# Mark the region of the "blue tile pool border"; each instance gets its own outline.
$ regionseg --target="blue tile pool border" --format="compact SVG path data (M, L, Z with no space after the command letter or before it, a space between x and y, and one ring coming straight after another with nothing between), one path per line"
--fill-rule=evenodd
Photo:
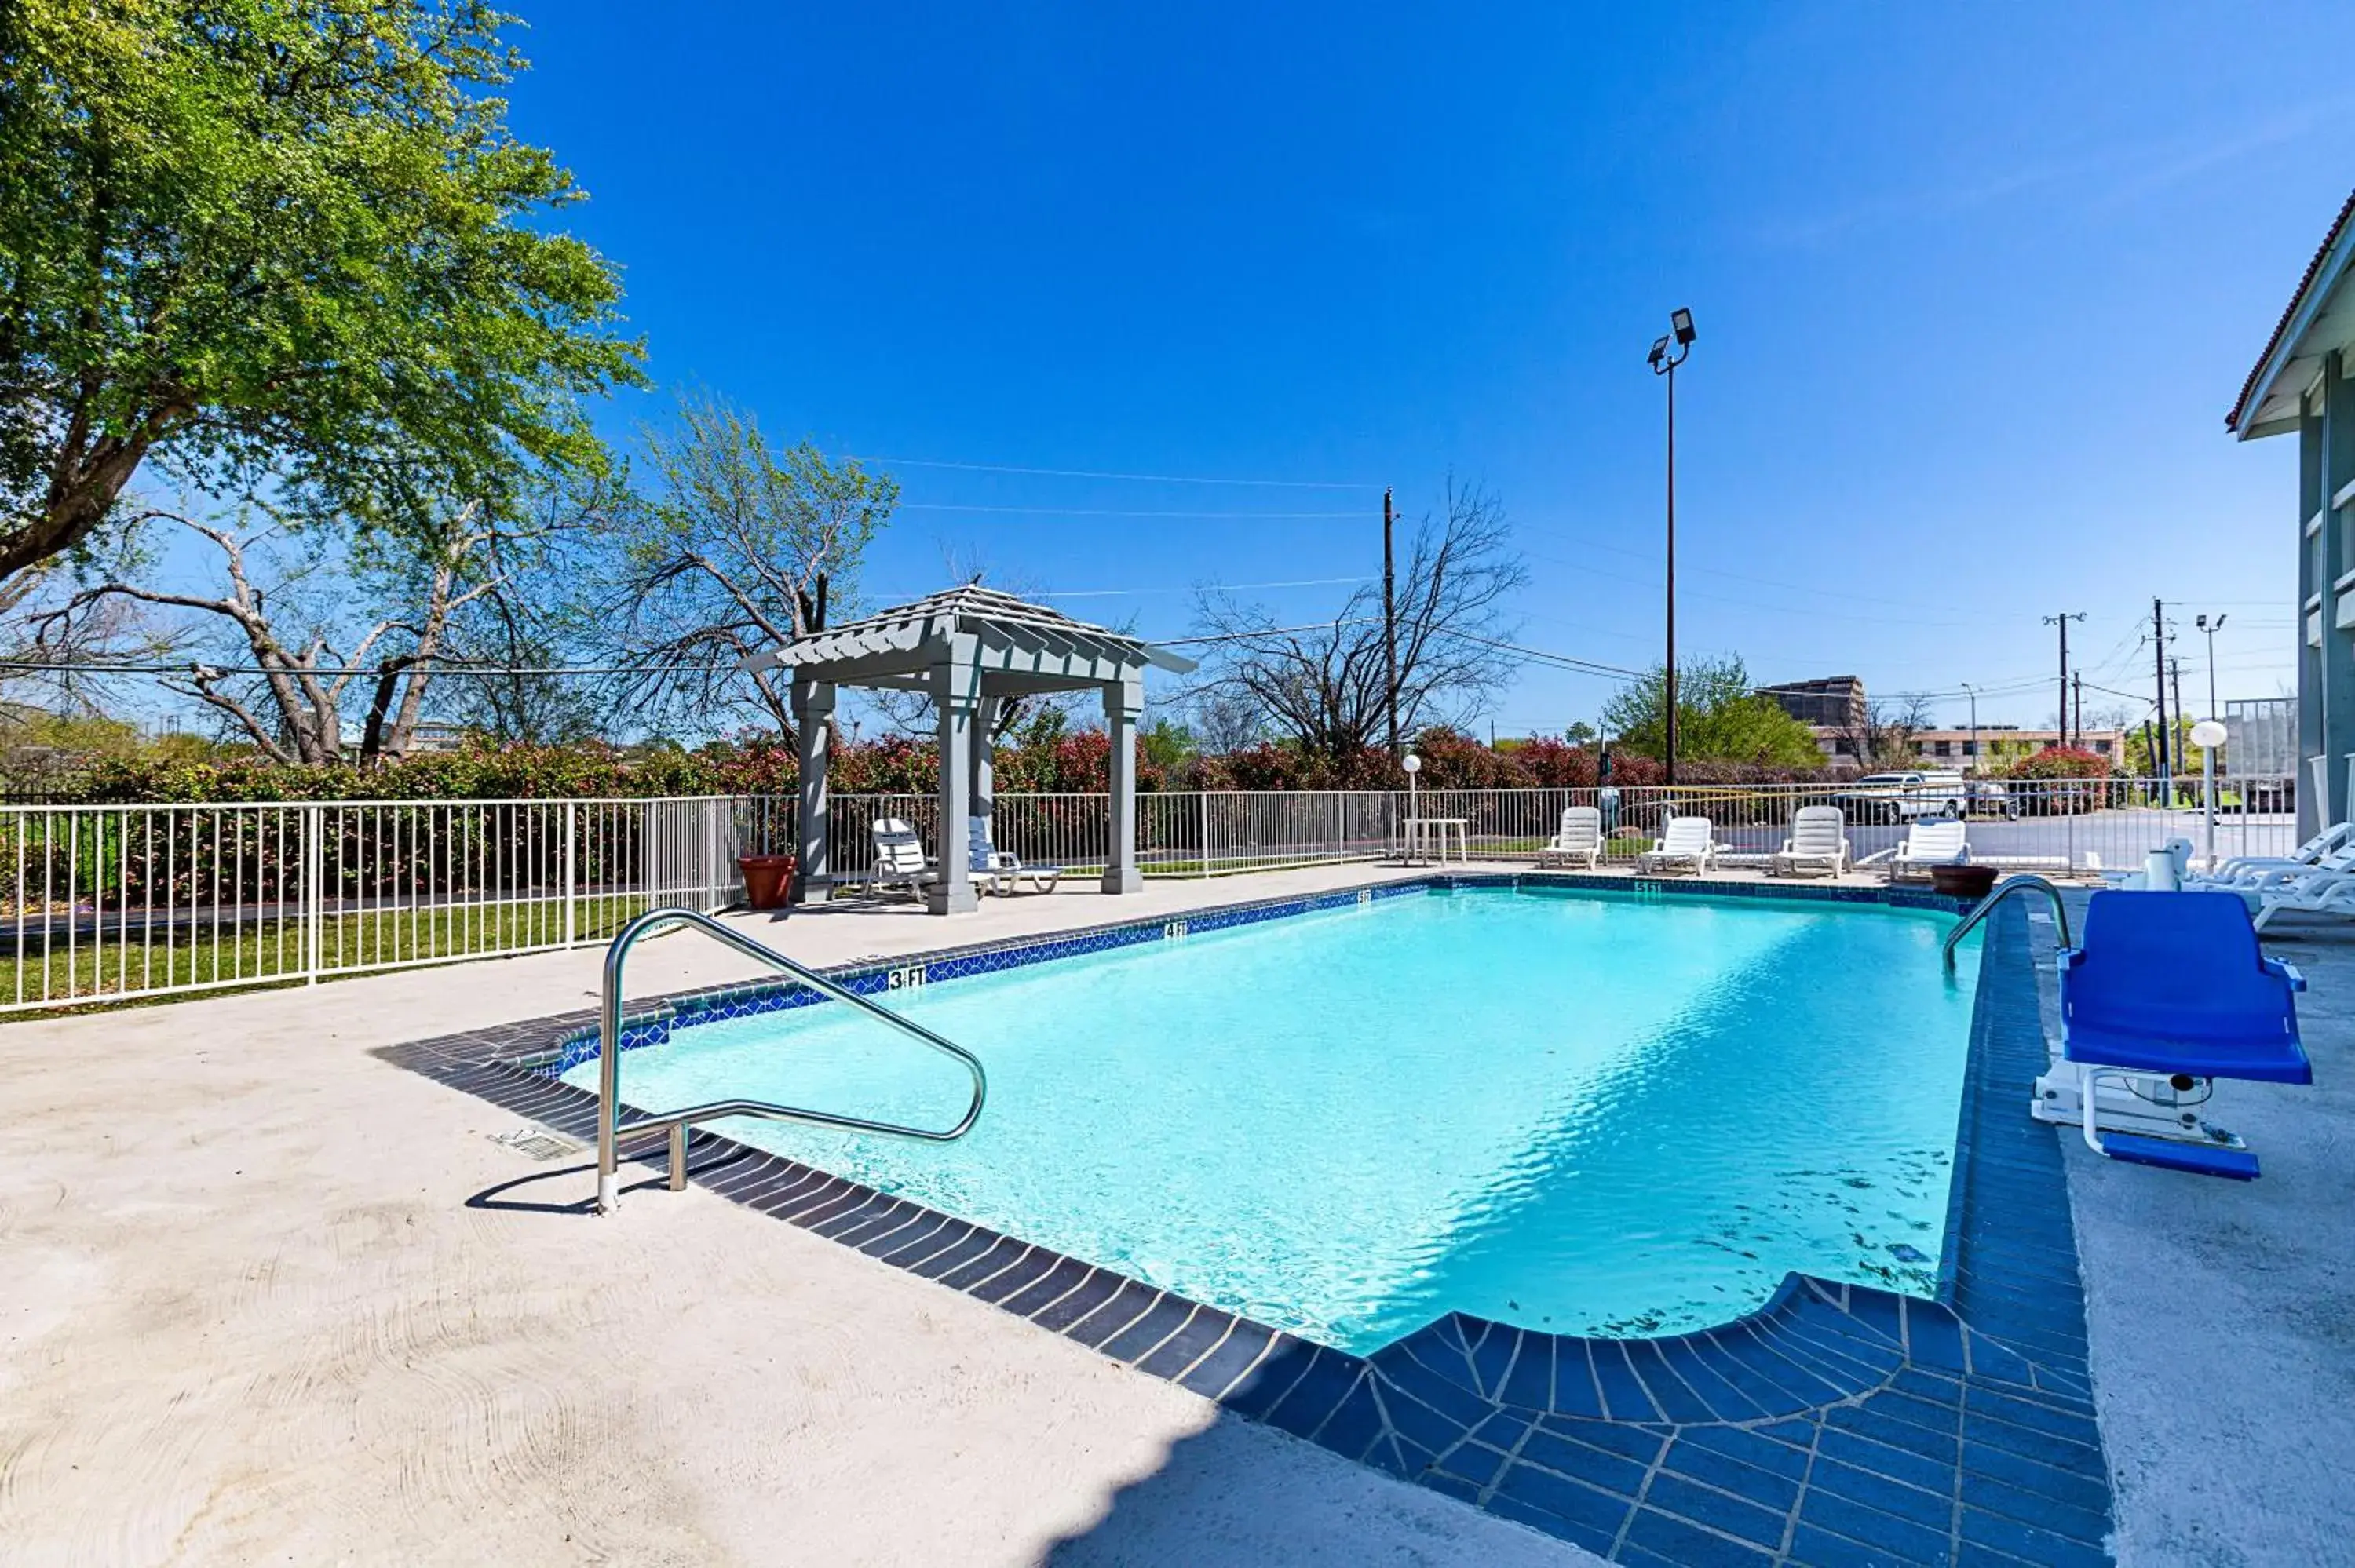
M1793 1274L1757 1312L1716 1329L1663 1339L1626 1340L1550 1335L1453 1313L1365 1357L1337 1351L704 1130L690 1139L690 1179L723 1195L988 1302L1332 1451L1627 1563L2107 1563L2109 1477L2090 1393L2082 1287L2058 1140L2024 1110L2046 1056L2025 914L2009 905L1986 924L1935 1301ZM1532 874L1443 874L1301 897L1256 901L849 966L828 976L866 994L1391 897L1464 889L1871 903L1956 913L1958 901L1926 891ZM594 1014L579 1012L395 1047L395 1061L584 1140L593 1138L595 1097L553 1076L595 1055ZM716 987L664 998L625 1021L624 1050L666 1039L671 1027L808 1003L813 993L790 982Z

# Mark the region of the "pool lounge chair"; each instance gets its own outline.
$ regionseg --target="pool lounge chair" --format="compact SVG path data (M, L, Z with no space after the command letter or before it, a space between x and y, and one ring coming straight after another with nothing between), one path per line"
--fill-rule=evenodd
M2279 873L2294 874L2313 869L2355 869L2355 824L2341 822L2329 827L2283 856L2237 856L2225 859L2196 879L2200 886L2240 887L2261 882Z
M1668 820L1662 836L1654 842L1652 850L1637 857L1638 874L1652 874L1681 868L1697 876L1710 871L1716 852L1711 820L1700 816L1673 816Z
M1540 868L1582 868L1591 872L1596 870L1604 844L1601 810L1594 807L1570 807L1563 810L1556 837L1538 852L1535 862Z
M2337 916L2355 916L2355 873L2318 868L2296 874L2278 873L2258 885L2214 890L2230 894L2254 906L2254 928L2264 931L2280 913L2298 913Z
M2161 893L2104 889L2089 901L2080 946L2059 955L2062 1044L2049 1072L2037 1081L2033 1110L2040 1119L2074 1122L2094 1151L2124 1161L2239 1180L2256 1179L2259 1162L2238 1137L2205 1120L2198 1112L2216 1077L2309 1085L2313 1075L2299 1037L2294 999L2305 982L2291 965L2264 958L2244 902L2222 890Z
M1885 864L1891 883L1908 875L1926 876L1934 866L1971 863L1972 857L1967 841L1966 822L1956 820L1919 821L1908 827L1899 845L1866 856L1859 864Z
M1789 836L1768 867L1770 874L1796 875L1807 874L1840 875L1849 870L1852 858L1844 813L1835 806L1812 806L1800 809L1794 816Z
M2307 884L2317 884L2334 875L2355 874L2355 842L2328 849L2312 861L2286 858L2276 862L2266 858L2243 857L2224 862L2213 874L2188 878L2188 885L2237 892L2251 897Z
M901 819L882 818L875 820L870 830L875 853L874 869L866 881L873 892L901 891L919 895L932 878L932 863L923 851L922 841L911 824Z
M1017 892L1027 880L1039 893L1053 892L1062 874L1062 868L1055 865L1025 865L1016 854L993 848L987 821L974 818L969 824L970 873L977 886L987 892Z

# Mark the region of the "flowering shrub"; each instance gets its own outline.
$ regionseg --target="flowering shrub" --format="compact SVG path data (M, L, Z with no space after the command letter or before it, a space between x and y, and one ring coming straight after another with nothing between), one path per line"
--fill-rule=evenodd
M471 746L365 770L351 765L304 767L272 763L249 754L197 759L158 751L95 757L41 789L52 800L81 803L608 798L791 794L798 788L797 757L773 735L750 735L689 750L671 745L623 749L594 743L568 746ZM1137 774L1139 789L1291 790L1405 789L1407 778L1384 747L1366 747L1337 758L1274 743L1164 765L1139 742ZM1499 752L1458 731L1433 727L1414 737L1423 788L1437 789L1588 788L1598 782L1598 749L1541 738ZM1007 793L1096 792L1109 788L1109 740L1103 731L1038 729L996 748L996 786ZM838 744L830 752L829 784L837 794L930 794L937 786L936 747L930 741L891 737ZM1680 762L1680 783L1805 782L1834 776L1826 768L1809 771L1704 761ZM2019 765L2014 777L2100 777L2108 765L2087 753L2047 751ZM1664 770L1657 759L1614 749L1610 783L1633 788L1660 783ZM2077 759L2081 772L2022 772L2019 768L2056 767L2055 757Z
M2008 778L2025 779L2095 779L2107 777L2112 769L2109 759L2091 751L2077 747L2048 747L2035 754L2017 760L2005 770Z

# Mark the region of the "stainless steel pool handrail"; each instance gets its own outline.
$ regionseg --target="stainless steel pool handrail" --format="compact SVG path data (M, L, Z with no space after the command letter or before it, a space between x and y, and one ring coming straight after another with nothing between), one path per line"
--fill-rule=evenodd
M2017 891L2041 890L2051 901L2061 948L2072 947L2068 919L2061 891L2050 880L2036 874L2016 874L1994 888L1946 935L1941 953L1945 966L1950 972L1955 967L1955 951L1962 938L1985 918L2002 899Z
M944 1143L962 1137L972 1128L985 1106L987 1081L980 1060L957 1044L703 914L679 907L656 908L632 919L613 938L605 955L600 1019L597 1212L612 1213L618 1203L618 1145L622 1138L659 1129L669 1130L669 1187L676 1192L685 1186L687 1130L692 1123L736 1116L795 1122ZM837 1001L843 1001L960 1062L972 1076L972 1098L962 1118L947 1130L920 1128L749 1099L716 1101L620 1124L620 1048L623 971L628 954L641 937L670 925L691 927Z

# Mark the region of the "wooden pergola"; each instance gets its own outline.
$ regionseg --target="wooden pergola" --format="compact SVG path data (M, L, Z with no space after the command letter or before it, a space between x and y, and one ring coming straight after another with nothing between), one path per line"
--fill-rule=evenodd
M968 856L969 823L990 817L993 800L991 743L1000 703L1027 695L1094 689L1100 692L1110 746L1110 853L1102 891L1124 895L1142 885L1135 862L1135 739L1148 666L1180 674L1195 668L1193 662L1168 651L991 589L968 585L794 640L747 660L747 668L790 668L793 709L799 736L799 861L793 896L796 903L824 902L833 886L827 832L826 747L837 687L845 685L921 693L932 698L937 713L939 761L937 871L926 892L930 910L940 915L972 910L976 905Z

